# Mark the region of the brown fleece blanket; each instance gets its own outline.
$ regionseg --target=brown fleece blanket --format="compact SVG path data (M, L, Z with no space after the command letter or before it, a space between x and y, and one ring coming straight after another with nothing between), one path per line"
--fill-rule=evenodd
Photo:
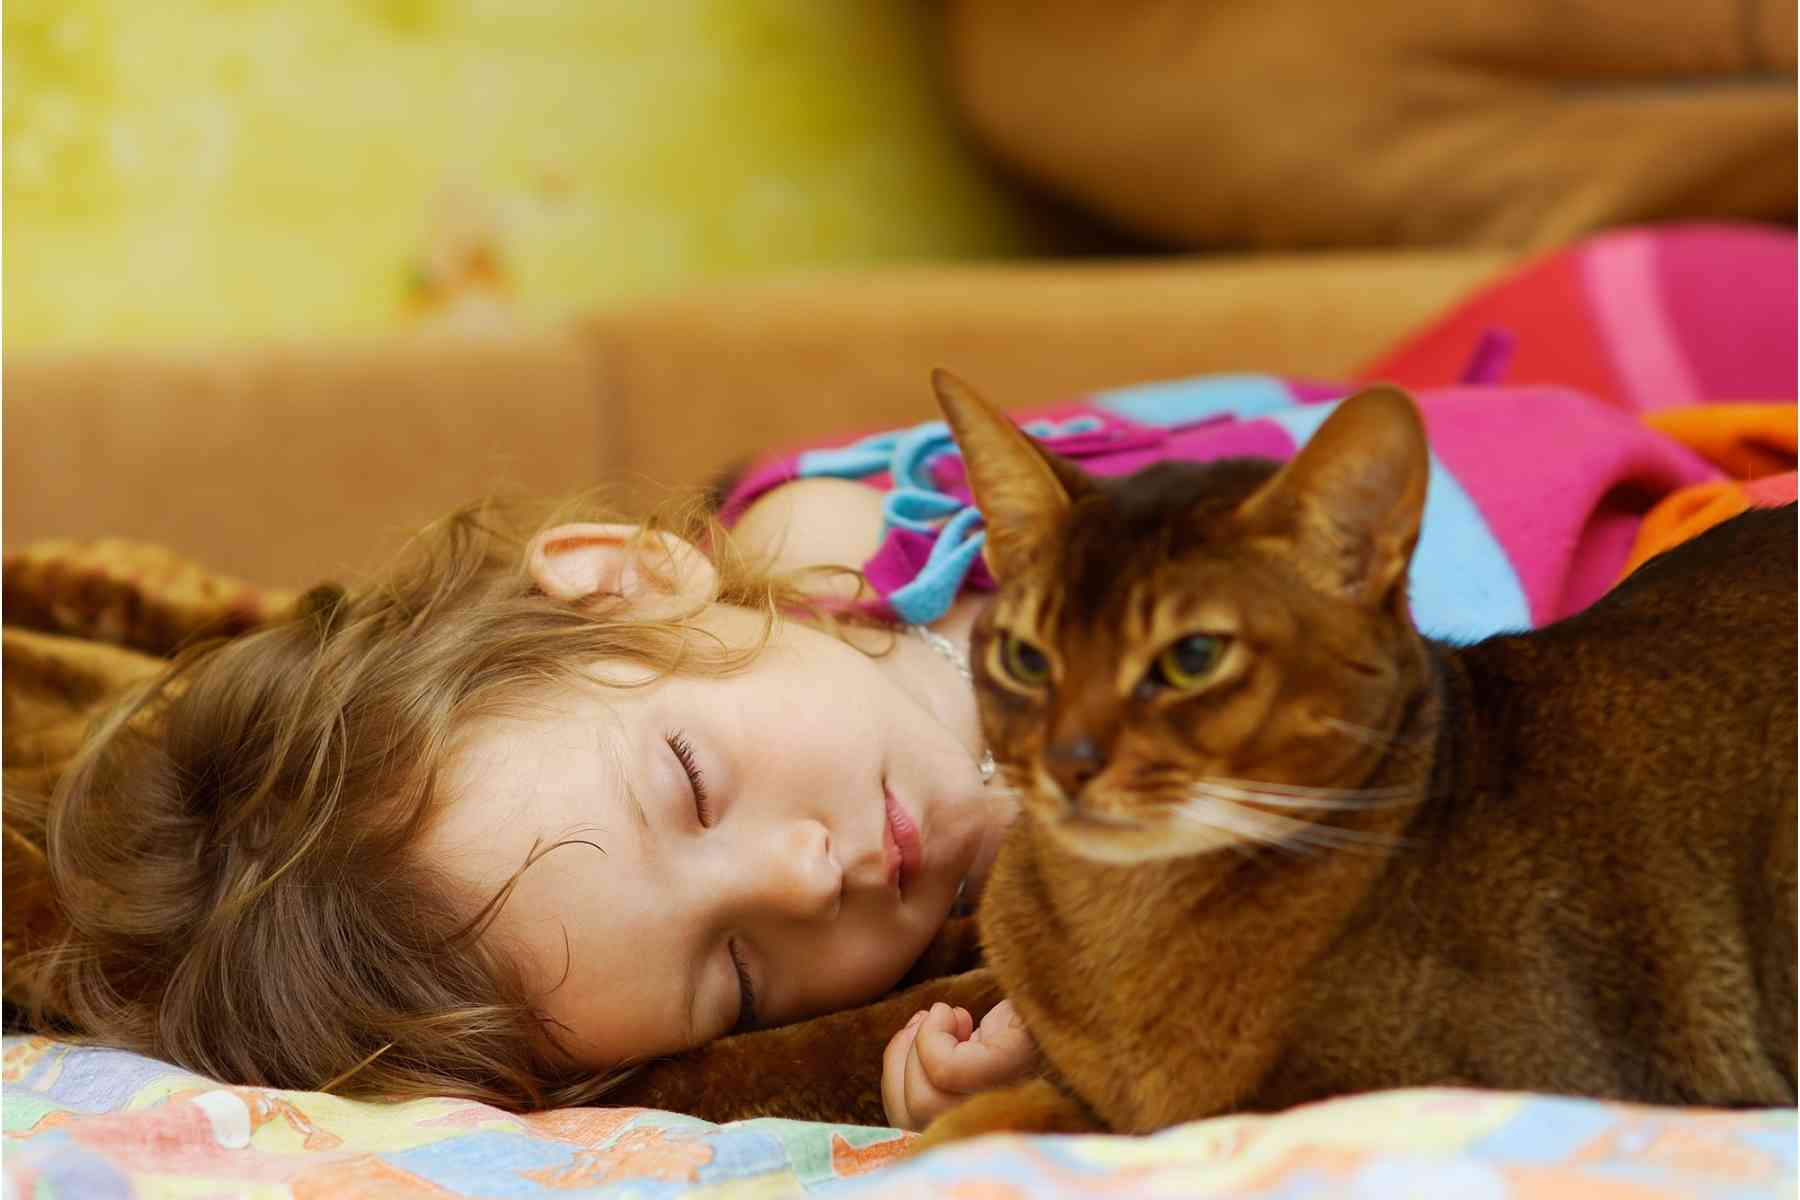
M296 593L255 587L215 573L158 546L112 539L91 542L45 541L5 556L0 642L0 733L6 794L47 792L76 752L88 720L129 686L155 672L177 647L200 636L240 633L289 610ZM39 849L7 827L4 844L5 910L0 953L10 954L23 937L53 921Z
M46 541L6 555L0 614L4 618L3 737L6 784L51 782L73 751L86 721L113 696L153 672L182 644L204 636L238 634L288 612L297 597L292 592L259 588L215 573L159 547L130 541L104 540L92 542Z

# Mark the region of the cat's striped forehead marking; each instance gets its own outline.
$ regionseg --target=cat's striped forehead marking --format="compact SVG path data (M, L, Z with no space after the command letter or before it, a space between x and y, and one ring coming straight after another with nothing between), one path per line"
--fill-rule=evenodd
M996 625L1019 636L1027 637L1048 649L1054 641L1054 622L1059 605L1056 590L1039 586L1016 586L1002 589L995 606Z
M1115 682L1119 695L1128 696L1149 670L1156 657L1180 638L1198 634L1208 634L1228 638L1237 636L1243 626L1237 606L1217 596L1197 595L1150 585L1138 587L1134 602L1126 605L1127 625L1119 647L1119 666Z
M997 626L1034 642L1061 666L1067 657L1102 656L1098 678L1106 678L1127 658L1142 654L1145 662L1187 628L1161 635L1181 622L1180 609L1198 598L1192 583L1195 558L1207 559L1213 522L1233 510L1277 469L1263 460L1233 459L1204 464L1158 464L1128 479L1104 481L1057 520L1047 522L1039 532L1038 560L1032 571L1001 587L993 613ZM1172 577L1168 565L1180 561L1181 571Z

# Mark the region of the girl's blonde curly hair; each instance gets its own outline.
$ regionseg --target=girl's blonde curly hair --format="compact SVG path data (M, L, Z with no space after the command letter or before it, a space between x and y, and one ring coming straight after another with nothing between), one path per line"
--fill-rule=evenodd
M418 851L461 729L480 717L511 710L598 660L619 659L665 672L719 675L743 667L758 651L709 643L691 622L704 605L674 616L635 617L614 597L570 605L540 593L525 566L525 526L507 506L489 502L463 510L425 530L393 567L358 590L315 588L291 618L242 636L192 646L102 716L50 796L8 795L6 827L44 848L57 931L5 963L8 996L27 998L27 1020L42 1030L139 1051L231 1083L333 1091L358 1098L460 1095L516 1110L593 1101L618 1078L576 1068L560 1050L521 965L486 932L513 887L474 901ZM800 574L778 575L741 554L698 499L642 526L644 539L669 530L706 549L718 575L713 601L761 612L766 635L785 616L841 629L842 608L816 600ZM518 873L556 846L538 845Z

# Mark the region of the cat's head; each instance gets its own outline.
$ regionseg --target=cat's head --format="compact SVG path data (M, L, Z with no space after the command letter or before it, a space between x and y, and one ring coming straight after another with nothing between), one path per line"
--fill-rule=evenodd
M1001 589L976 624L970 649L985 734L1006 779L1027 809L1074 852L1102 861L1129 862L1189 855L1254 842L1333 844L1332 814L1382 799L1367 783L1425 679L1426 659L1407 607L1406 578L1422 515L1430 458L1414 401L1396 388L1372 388L1343 401L1289 464L1247 459L1159 465L1120 479L1099 479L1043 449L958 379L940 370L932 378L987 525L985 554Z

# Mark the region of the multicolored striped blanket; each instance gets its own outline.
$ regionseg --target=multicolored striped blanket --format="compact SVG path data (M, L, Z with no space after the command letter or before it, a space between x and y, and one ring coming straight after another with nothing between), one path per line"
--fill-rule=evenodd
M1426 512L1410 582L1414 616L1427 635L1463 642L1544 624L1586 608L1645 557L1751 505L1795 500L1795 239L1785 232L1706 228L1607 235L1553 256L1492 287L1348 382L1322 383L1243 374L1164 381L1112 390L1016 415L1043 444L1098 476L1122 475L1156 462L1251 456L1286 459L1318 429L1337 401L1361 383L1383 378L1412 387L1424 414L1433 454ZM993 587L979 553L985 536L945 423L932 422L778 456L755 467L726 499L727 521L785 481L822 476L861 480L883 491L884 541L864 568L886 614L915 624L936 620L963 590Z

